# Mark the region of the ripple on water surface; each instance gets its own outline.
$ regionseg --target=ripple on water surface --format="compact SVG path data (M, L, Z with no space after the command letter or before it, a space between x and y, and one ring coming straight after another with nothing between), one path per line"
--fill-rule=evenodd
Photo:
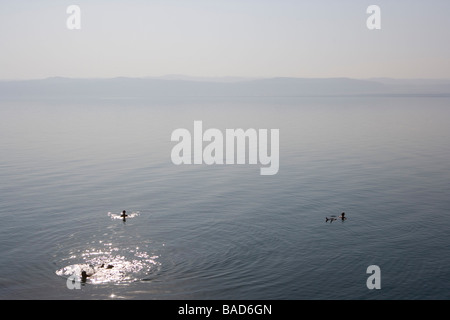
M115 230L119 232L106 232L99 235L93 234L86 239L86 243L79 244L67 242L60 247L60 253L64 252L64 255L60 255L60 260L59 265L66 265L56 271L56 275L68 278L74 275L80 277L82 272L85 271L87 275L86 283L98 284L105 283L127 283L137 281L144 280L150 275L158 271L160 267L159 256L155 254L150 240L141 239L140 237ZM112 219L122 219L119 214L108 212L108 216ZM127 218L133 218L139 216L139 212L130 212ZM110 226L107 230L111 230L115 226ZM66 247L71 244L71 249Z

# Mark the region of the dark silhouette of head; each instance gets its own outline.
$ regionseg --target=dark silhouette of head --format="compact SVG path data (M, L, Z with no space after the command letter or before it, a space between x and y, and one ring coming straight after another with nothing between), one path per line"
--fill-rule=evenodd
M83 270L81 273L81 281L84 282L86 281L87 277L89 277L89 275L87 275L86 271Z

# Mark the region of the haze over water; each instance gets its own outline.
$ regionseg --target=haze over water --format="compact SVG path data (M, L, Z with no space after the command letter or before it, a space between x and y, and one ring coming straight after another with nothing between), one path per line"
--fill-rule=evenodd
M96 299L101 298L177 299L449 299L450 257L446 249L449 242L450 176L449 164L450 114L449 97L351 96L345 97L241 97L116 99L13 99L0 101L0 215L3 221L0 230L0 298ZM169 155L175 143L170 141L171 132L178 128L193 129L194 120L202 120L204 128L280 129L280 170L275 176L260 176L259 165L173 165ZM64 268L111 263L118 267L96 284L89 280L78 290L67 289ZM369 290L366 285L368 265L378 265L381 270L381 290ZM123 210L136 214L124 223L111 217ZM348 220L325 223L325 216L338 215L345 210Z

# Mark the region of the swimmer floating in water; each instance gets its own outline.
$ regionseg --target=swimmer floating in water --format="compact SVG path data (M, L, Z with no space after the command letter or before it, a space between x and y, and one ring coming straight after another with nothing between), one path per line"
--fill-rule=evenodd
M330 221L330 223L331 223L336 220L338 219L334 216L330 216L330 218L326 217L326 222ZM343 221L347 219L345 216L345 212L342 212L340 216L338 217Z
M92 276L95 273L95 269L94 272L88 274L84 269L81 273L81 280L84 284L86 282L87 278ZM114 266L110 264L109 263L106 267L105 264L103 264L98 268L112 269ZM90 266L93 268L94 268L91 264Z
M81 280L84 284L85 283L87 278L91 276L93 274L87 274L87 272L83 270L81 273Z
M122 217L124 222L126 221L126 217L129 215L127 215L125 210L123 210L122 215L119 217Z

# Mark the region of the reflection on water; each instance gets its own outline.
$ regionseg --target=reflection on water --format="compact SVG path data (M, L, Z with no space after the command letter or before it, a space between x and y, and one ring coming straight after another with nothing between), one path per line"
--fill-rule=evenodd
M69 277L73 275L81 276L82 271L85 271L89 277L86 282L95 284L112 282L117 283L123 283L137 281L141 280L155 269L156 270L159 264L157 261L158 256L149 254L138 247L132 248L121 248L115 247L110 243L104 243L102 248L90 248L71 256L69 260L79 260L81 263L66 266L56 271L57 276Z
M118 283L122 284L145 280L152 277L159 269L161 264L158 260L159 256L155 252L150 239L143 240L125 225L112 223L99 216L98 222L92 221L92 227L85 227L84 235L76 234L69 236L67 242L60 244L60 252L54 253L61 258L58 265L63 266L56 271L57 275L68 278L74 275L80 277L84 270L87 276L82 282L93 284ZM107 216L114 220L122 220L121 213L108 212ZM140 216L141 212L137 210L130 210L127 217L132 219ZM85 243L75 242L81 238L85 239Z
M116 213L108 212L108 216L112 219L114 220L118 219L122 220L123 218L122 213ZM138 217L140 213L139 211L135 211L135 212L128 213L127 211L126 215L126 219Z

